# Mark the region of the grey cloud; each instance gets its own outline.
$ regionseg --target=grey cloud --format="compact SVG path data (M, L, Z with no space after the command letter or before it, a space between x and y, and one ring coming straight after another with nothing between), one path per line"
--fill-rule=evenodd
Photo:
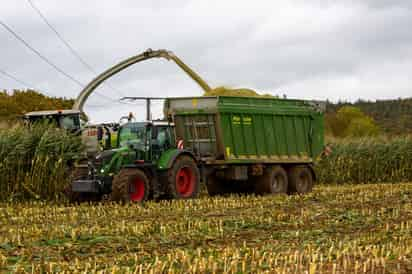
M58 1L38 1L34 1L52 23L81 55L99 72L127 57L138 53L147 48L166 48L172 50L214 86L220 85L241 86L275 94L284 93L291 97L326 99L372 99L411 96L412 80L409 76L412 66L412 36L410 30L412 23L412 3L408 1L363 0L331 1L263 1L259 3L236 1L142 1ZM154 95L158 96L199 95L203 92L172 63L162 60L151 60L130 68L110 79L109 83L128 95ZM17 7L14 0L2 3L0 18L13 26L16 31L57 64L75 77L86 83L94 76L75 59L23 0ZM22 46L0 28L1 49L0 53L1 67L28 81L59 95L74 96L81 89L54 71ZM106 108L88 108L95 120L108 120L116 114L138 111L138 107L130 105L111 104L93 94L90 100L89 105L102 105ZM115 98L121 97L118 93L102 85L97 91ZM0 77L0 88L10 88L22 86Z

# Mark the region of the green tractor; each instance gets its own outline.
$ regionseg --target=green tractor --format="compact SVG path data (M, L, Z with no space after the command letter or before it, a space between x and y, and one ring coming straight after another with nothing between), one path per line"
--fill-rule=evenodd
M89 161L87 165L77 165L73 171L72 181L68 196L71 201L78 202L82 201L107 199L119 201L126 201L139 202L150 199L167 198L187 199L196 197L199 191L200 175L194 156L190 151L177 148L174 133L174 125L167 121L153 121L149 122L129 122L118 128L116 148L100 152L93 161Z

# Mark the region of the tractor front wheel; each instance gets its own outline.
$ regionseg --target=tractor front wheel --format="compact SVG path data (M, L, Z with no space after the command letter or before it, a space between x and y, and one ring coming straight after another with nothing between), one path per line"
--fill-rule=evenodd
M149 180L145 173L141 170L137 169L122 169L114 178L112 184L112 191L111 195L112 199L116 201L133 202L141 202L145 201L149 199L150 189L150 185Z
M168 176L168 193L171 198L180 199L186 199L195 198L198 196L200 183L200 177L199 170L195 162L191 157L187 156L179 156L169 171Z

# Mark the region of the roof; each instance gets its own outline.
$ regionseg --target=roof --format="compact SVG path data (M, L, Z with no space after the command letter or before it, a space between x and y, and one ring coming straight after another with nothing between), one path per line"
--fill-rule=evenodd
M56 115L65 115L76 114L80 114L80 111L78 110L67 109L63 110L53 110L35 111L29 112L24 115L26 117L33 116L37 116Z

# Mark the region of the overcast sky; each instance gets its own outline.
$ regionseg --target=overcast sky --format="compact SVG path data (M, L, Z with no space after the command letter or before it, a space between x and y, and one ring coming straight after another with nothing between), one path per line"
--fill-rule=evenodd
M247 1L233 0L208 1L181 0L168 1L106 0L31 0L70 45L99 73L120 61L141 52L147 48L171 50L193 68L212 86L248 87L260 92L282 95L286 94L290 98L345 100L368 99L373 100L412 96L412 0L349 0L333 1L323 0ZM99 87L98 92L118 100L122 95L137 96L175 96L202 95L201 89L174 64L165 60L153 59L133 66L110 79L109 84L115 89ZM7 24L35 48L70 75L86 85L95 75L79 62L33 10L27 0L0 0L0 20ZM82 90L79 86L60 74L30 51L0 26L0 69L53 95L74 97ZM115 104L94 94L87 103L86 110L94 121L116 120L121 116L133 110L139 118L144 119L142 109L134 105ZM0 89L29 88L0 74Z

